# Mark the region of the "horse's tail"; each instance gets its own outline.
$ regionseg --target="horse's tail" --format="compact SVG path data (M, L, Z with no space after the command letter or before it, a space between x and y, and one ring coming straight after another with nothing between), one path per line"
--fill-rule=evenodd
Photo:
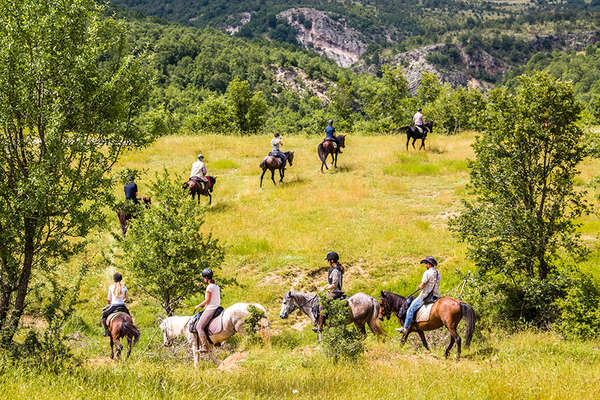
M371 315L368 324L372 331L375 335L380 335L384 334L379 318L379 310L380 306L378 301L374 298L372 299L373 307L372 313Z
M472 307L466 303L462 302L461 301L460 306L462 316L466 319L467 323L466 340L465 347L469 347L474 332L475 326L475 320L476 318L475 313Z
M132 321L128 320L124 320L121 326L121 330L126 336L135 338L134 339L133 344L135 345L138 341L140 336L140 332L139 330Z
M317 148L318 152L319 159L324 163L327 156L327 154L325 154L325 152L323 148L323 144L321 143L320 143Z

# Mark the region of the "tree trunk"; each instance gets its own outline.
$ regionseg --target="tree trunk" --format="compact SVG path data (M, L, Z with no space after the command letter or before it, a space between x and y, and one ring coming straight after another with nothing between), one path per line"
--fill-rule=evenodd
M34 254L34 233L35 223L32 218L25 217L24 229L24 254L23 267L19 279L14 306L7 324L2 332L1 345L6 348L10 345L15 334L24 311L25 305L25 299L28 292L28 288L30 280Z
M548 265L545 260L543 256L540 256L539 259L540 264L539 267L538 276L540 280L546 280L548 273Z

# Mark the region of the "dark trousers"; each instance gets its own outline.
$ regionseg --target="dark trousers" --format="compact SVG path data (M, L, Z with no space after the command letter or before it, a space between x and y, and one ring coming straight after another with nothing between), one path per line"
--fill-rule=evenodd
M107 318L112 314L118 312L124 312L128 314L129 315L131 315L128 309L125 305L107 305L107 306L103 308L101 319L102 323L103 328L104 327L105 331L108 331L108 327L106 323Z

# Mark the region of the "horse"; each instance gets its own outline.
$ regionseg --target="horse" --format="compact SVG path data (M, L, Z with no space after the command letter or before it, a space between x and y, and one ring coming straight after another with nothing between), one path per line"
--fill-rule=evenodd
M445 357L447 358L451 349L456 341L458 354L457 359L460 359L461 353L461 339L456 330L459 323L464 316L467 322L466 340L465 347L469 347L475 327L475 312L471 306L459 300L448 297L442 297L433 304L430 311L429 320L420 322L414 322L406 333L403 335L402 342L404 344L409 334L414 331L418 333L424 346L428 351L430 350L423 331L435 330L445 326L451 335L450 339L450 343L445 352ZM410 302L406 298L391 292L381 291L380 296L379 318L383 321L385 317L389 320L392 312L395 313L401 325L403 325Z
M132 348L138 341L140 336L140 331L133 322L132 317L126 313L122 312L117 312L109 316L107 320L110 336L111 353L110 357L112 360L115 356L114 347L116 347L116 358L119 360L123 346L118 339L125 337L127 337L128 345L127 358L129 358Z
M356 328L361 334L366 335L366 331L365 324L367 324L374 335L379 335L383 334L378 318L379 312L379 304L376 299L364 293L356 293L346 299L349 309L349 318L347 323L354 323ZM318 326L318 318L313 311L318 305L319 300L317 295L308 294L291 290L284 293L280 314L280 318L287 319L290 313L298 309L307 315L311 320L314 326ZM321 342L321 332L318 330L318 342Z
M331 154L332 158L332 166L337 168L337 160L340 148L345 148L345 135L339 135L335 137L340 146L338 146L334 141L326 140L319 144L317 149L319 158L322 163L321 168L321 172L323 172L323 166L327 169L326 161L329 154Z
M216 177L210 176L206 176L209 182L209 185L205 182L192 179L191 178L181 186L184 192L189 189L191 195L193 200L197 194L198 197L198 203L200 203L200 195L203 195L209 197L209 206L212 201L212 197L211 193L213 192L216 181Z
M122 231L123 236L125 236L127 231L127 221L133 218L135 216L131 213L127 213L123 208L120 208L116 210ZM151 198L145 197L143 197L143 203L146 209L150 208L151 202Z
M276 184L274 178L274 170L278 169L280 176L280 183L283 182L285 171L286 162L282 162L280 158L275 156L268 155L259 165L262 170L260 181L260 185L261 189L264 175L267 169L269 169L271 173L271 177L274 184ZM293 162L294 152L285 152L286 159L291 168Z
M425 141L427 134L432 132L433 126L433 121L426 121L424 124L427 130L426 132L420 132L416 126L406 126L398 128L393 132L398 133L405 131L407 136L406 148L408 151L408 146L411 138L413 139L412 144L413 149L415 149L415 142L418 138L422 140L421 147L420 145L419 151L425 147Z
M212 320L209 324L208 330L210 342L207 352L208 356L217 365L221 362L213 356L212 346L217 345L237 333L244 334L246 318L250 315L249 306L254 306L259 310L266 314L266 310L262 305L254 303L236 303L222 311L221 315ZM172 345L174 339L179 336L184 336L192 349L194 364L197 368L200 350L199 341L197 334L189 332L189 326L192 316L173 316L164 319L159 326L163 334L163 345L168 347ZM269 324L267 318L265 317L258 322L265 334Z

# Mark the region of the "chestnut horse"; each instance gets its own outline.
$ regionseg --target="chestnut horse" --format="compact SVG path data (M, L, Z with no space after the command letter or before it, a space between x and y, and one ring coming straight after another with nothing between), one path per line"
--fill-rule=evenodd
M122 231L124 237L127 231L127 221L135 217L132 213L127 213L124 209L120 208L117 211L117 213L118 217ZM146 209L150 207L151 203L151 198L145 197L142 198L143 202Z
M411 137L413 139L412 144L413 149L415 149L415 142L418 138L422 140L421 147L420 145L419 151L425 147L425 141L427 134L432 132L433 128L433 121L425 121L424 125L428 131L421 133L416 126L407 126L401 127L395 130L396 133L399 133L403 131L406 132L407 138L406 147L407 151Z
M326 161L329 154L331 154L332 158L332 166L337 168L337 160L340 148L345 148L345 135L339 135L335 137L340 146L338 146L334 141L326 140L319 144L317 149L319 158L322 163L321 168L321 172L323 172L323 166L327 169Z
M271 173L271 178L274 184L276 184L274 178L274 172L276 169L279 170L280 179L279 182L283 182L283 180L285 173L285 169L286 163L289 163L290 167L294 164L291 163L293 162L294 152L285 152L286 162L282 162L279 157L269 155L260 163L259 167L262 168L262 172L260 180L260 185L261 189L264 175L267 169L269 169Z
M109 316L109 327L111 351L111 360L115 357L114 347L116 347L116 358L119 360L123 346L118 339L125 337L127 337L128 345L127 358L129 358L131 352L132 346L136 344L140 336L140 331L135 325L131 316L122 312L117 312L114 317Z
M458 353L458 359L460 359L461 351L461 339L456 330L460 320L464 317L467 322L466 341L465 346L469 347L475 327L475 313L471 306L461 301L448 297L442 297L433 304L428 321L418 322L414 321L407 332L403 335L402 343L405 343L408 336L412 331L418 333L425 348L430 350L423 332L437 329L445 325L451 336L450 343L445 352L445 357L447 358L451 349L456 341ZM383 321L385 316L389 321L392 311L397 317L402 327L403 326L410 301L406 298L391 292L381 291L380 296L379 318Z
M209 197L209 206L212 201L212 195L216 181L216 177L206 176L209 183L198 181L191 179L184 183L182 187L185 193L186 188L187 190L188 188L191 195L193 200L197 194L198 197L198 203L200 203L200 195L203 195Z

